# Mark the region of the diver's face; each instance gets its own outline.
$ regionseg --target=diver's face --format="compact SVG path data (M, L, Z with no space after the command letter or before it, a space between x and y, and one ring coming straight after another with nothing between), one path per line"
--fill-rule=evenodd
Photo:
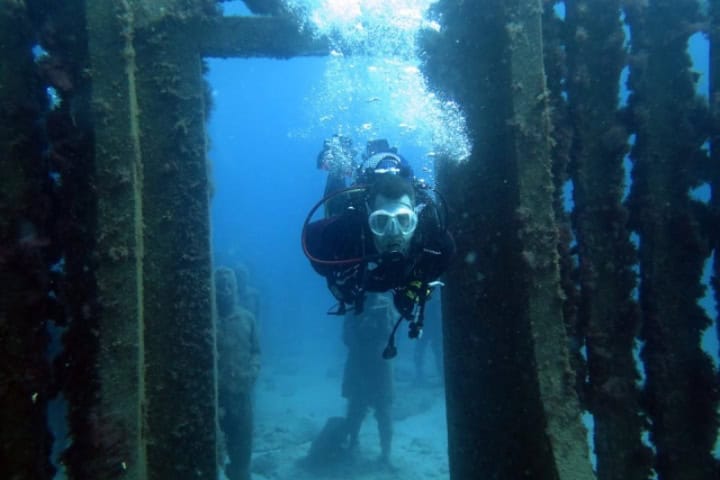
M379 253L399 252L404 255L408 252L410 243L417 225L417 217L414 211L414 206L407 194L399 198L389 198L379 194L375 200L372 211L369 216L368 220L373 236L375 246Z

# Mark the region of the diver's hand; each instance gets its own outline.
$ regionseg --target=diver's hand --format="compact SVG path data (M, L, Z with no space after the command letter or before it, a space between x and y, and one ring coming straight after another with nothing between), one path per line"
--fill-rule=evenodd
M415 305L415 302L407 296L404 289L396 289L393 295L393 299L394 305L399 314L404 318L411 321L413 320L413 313Z
M413 322L415 307L423 300L427 299L430 293L430 289L427 284L420 281L411 281L406 286L395 289L393 299L395 307L402 317Z

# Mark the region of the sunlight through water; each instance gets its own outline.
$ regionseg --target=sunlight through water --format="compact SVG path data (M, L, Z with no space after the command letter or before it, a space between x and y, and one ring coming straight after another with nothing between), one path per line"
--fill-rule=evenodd
M423 149L429 158L442 154L459 161L469 157L471 149L462 112L456 103L444 99L429 88L421 69L417 39L423 29L439 30L441 26L426 19L428 9L434 1L428 0L286 0L288 7L302 18L315 35L329 37L332 49L328 58L322 84L318 85L307 99L309 117L306 130L293 133L299 136L326 136L332 133L351 135L357 142L380 137L391 137L403 145L410 145Z

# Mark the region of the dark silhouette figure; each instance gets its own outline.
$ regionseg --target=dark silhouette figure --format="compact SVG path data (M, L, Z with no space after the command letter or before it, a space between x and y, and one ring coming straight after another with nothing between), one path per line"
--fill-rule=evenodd
M342 393L347 400L346 426L349 438L349 449L357 448L359 432L363 421L369 409L373 410L377 421L381 450L380 460L389 464L392 438L392 421L391 412L393 396L393 382L392 361L383 359L382 353L393 325L394 314L392 296L388 294L368 293L365 308L361 314L350 313L345 316L343 328L343 340L348 349L348 354L343 378Z
M252 403L252 390L260 370L260 352L255 319L251 313L237 304L237 284L234 272L228 268L221 267L215 271L215 280L217 315L218 383L219 387L220 427L225 439L225 450L230 461L225 467L225 473L229 480L249 480L252 445L253 414Z

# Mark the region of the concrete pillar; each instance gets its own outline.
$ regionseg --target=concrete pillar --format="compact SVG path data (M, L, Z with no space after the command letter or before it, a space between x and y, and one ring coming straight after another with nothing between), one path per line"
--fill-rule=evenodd
M619 0L566 1L566 14L568 123L573 135L570 170L573 183L574 210L572 214L577 243L581 292L579 311L586 347L589 381L585 387L587 408L594 414L594 439L598 480L644 480L650 476L652 453L641 441L643 418L640 414L640 397L637 385L638 375L633 354L635 337L640 325L639 310L634 299L636 251L630 241L627 210L622 204L625 186L623 159L628 150L628 130L621 121L618 106L620 73L626 63Z
M93 299L87 303L70 300L82 321L75 322L66 336L64 357L68 359L67 389L70 406L70 424L74 441L64 455L71 478L109 478L121 474L127 478L217 478L217 459L215 343L210 247L209 186L205 127L208 93L203 77L203 55L289 56L317 51L317 41L300 37L287 20L220 18L212 1L148 0L87 0L75 17L86 23L88 53L74 55L88 60L84 78L91 83L90 98L84 103L91 112L94 149L88 162L85 191L97 192L85 214L84 234L93 253L87 261L93 285L86 285L81 273L74 275L69 290L84 289ZM70 171L73 180L82 172Z
M123 472L127 478L217 478L215 330L212 312L208 171L206 161L204 83L198 36L188 24L204 12L179 6L188 2L164 2L162 14L137 16L158 5L104 0L86 2L95 140L96 187L99 191L97 212L98 300L101 313L98 328L99 402L94 412L98 429L110 431L114 439L96 459L98 473Z
M709 324L709 319L697 302L703 294L701 279L704 262L711 252L705 222L707 212L703 205L690 199L689 191L700 182L705 155L701 148L708 134L701 121L706 116L706 106L695 94L694 76L687 50L687 42L701 19L698 2L691 0L657 0L646 4L626 5L626 16L632 37L631 64L628 85L632 93L629 99L631 127L637 138L631 152L633 185L629 200L632 227L640 236L639 256L641 280L639 292L643 323L640 335L645 344L641 356L647 375L644 391L644 405L651 421L650 434L656 450L655 470L662 479L702 480L717 478L717 462L711 454L717 435L718 378L710 359L700 348L701 333Z
M710 5L710 50L709 73L709 102L711 118L710 147L711 165L720 165L720 0L711 0ZM712 246L715 252L713 271L711 282L714 289L716 304L720 304L720 231L713 229L711 233ZM712 195L711 200L712 222L716 225L720 225L720 169L716 169L711 172L709 180L711 185ZM716 316L715 320L718 341L720 345L720 322ZM720 356L720 347L716 355Z
M0 351L1 471L8 477L50 478L54 472L49 460L51 438L46 426L46 403L54 391L49 362L46 323L55 316L66 327L55 374L67 401L71 442L62 455L68 478L217 478L215 334L212 310L208 174L205 130L207 90L203 77L202 55L263 56L285 57L326 51L317 41L300 35L288 19L262 18L252 19L218 18L215 1L154 0L31 2L0 1L0 254L0 332L4 343ZM61 103L50 111L38 71L58 92ZM39 41L50 54L37 64L30 49Z
M532 0L496 1L478 3L442 1L435 8L442 16L444 30L424 42L430 56L425 70L441 90L460 103L466 114L474 147L472 156L466 164L441 163L439 181L455 210L453 217L459 257L448 272L444 300L447 401L451 479L479 478L594 479L573 378L569 365L558 268L557 227L553 205L554 189L549 139L548 96L543 65L541 25L542 2Z

